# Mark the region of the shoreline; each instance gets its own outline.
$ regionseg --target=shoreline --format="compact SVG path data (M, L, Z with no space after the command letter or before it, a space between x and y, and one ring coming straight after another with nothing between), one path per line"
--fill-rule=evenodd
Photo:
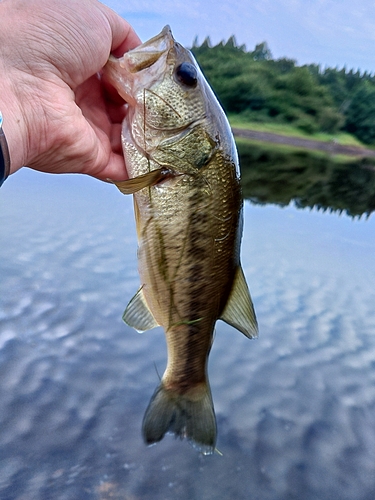
M323 151L333 155L342 155L362 157L370 157L375 158L375 150L354 146L343 145L333 141L328 142L311 139L307 139L298 137L288 136L271 132L262 132L254 130L231 127L235 138L243 138L253 140L297 147L318 151Z

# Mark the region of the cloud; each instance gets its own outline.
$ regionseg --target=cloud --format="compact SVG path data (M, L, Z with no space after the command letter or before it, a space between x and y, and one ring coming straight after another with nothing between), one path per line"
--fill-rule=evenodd
M308 2L300 0L261 0L251 3L246 0L233 0L232 2L207 0L194 0L190 2L167 0L157 3L149 0L131 1L108 0L104 2L132 23L143 40L156 34L166 24L170 24L177 39L185 45L190 45L197 35L200 42L209 35L214 44L234 34L240 44L245 43L250 50L258 43L266 39L275 57L285 56L296 59L300 63L320 63L324 65L374 70L375 19L373 13L373 3L367 0L360 1L353 10L353 4L348 0L312 0Z

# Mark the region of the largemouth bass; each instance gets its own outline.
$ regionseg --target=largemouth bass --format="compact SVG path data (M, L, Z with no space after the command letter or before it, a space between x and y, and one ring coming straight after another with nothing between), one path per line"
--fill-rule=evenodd
M216 321L222 319L250 338L257 337L257 324L251 299L240 263L240 243L242 232L242 204L237 153L231 130L226 117L191 53L176 42L168 25L160 34L117 59L111 56L104 70L106 77L128 104L128 113L123 123L122 134L123 151L130 179L116 184L123 194L134 194L134 205L139 247L138 253L141 287L125 309L123 320L140 332L162 325L167 339L168 361L166 369L145 413L142 430L145 442L151 444L160 441L168 431L188 440L205 454L213 453L216 441L216 422L207 373L207 364Z

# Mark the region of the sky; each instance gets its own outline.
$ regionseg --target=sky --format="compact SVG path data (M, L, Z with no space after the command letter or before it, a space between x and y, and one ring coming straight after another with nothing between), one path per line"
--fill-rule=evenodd
M144 41L157 34L165 24L169 24L177 41L190 48L197 35L199 44L209 35L213 45L234 35L239 44L245 44L248 50L253 50L256 44L266 41L274 58L286 57L297 60L298 64L316 63L326 67L344 67L375 72L375 0L369 0L282 0L165 0L161 1L145 0L104 0L103 2L129 21Z

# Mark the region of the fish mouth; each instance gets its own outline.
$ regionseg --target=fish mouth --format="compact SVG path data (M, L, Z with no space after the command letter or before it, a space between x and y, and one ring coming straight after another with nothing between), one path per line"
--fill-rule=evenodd
M123 58L130 73L135 73L151 66L164 54L170 50L176 44L169 26L167 24L159 34L132 50L124 54Z
M186 56L188 51L181 46L174 38L169 25L166 25L160 33L154 37L135 48L124 54L120 62L120 66L126 69L129 73L133 74L151 67L158 61L163 58L165 58L168 66L175 66L183 62L190 62L191 58Z
M118 58L110 55L104 70L104 76L106 81L115 88L124 100L132 107L136 106L136 102L134 95L133 81L137 73L150 67L148 80L156 79L160 70L160 65L167 59L169 54L174 52L174 50L178 45L173 36L170 28L167 24L159 34L135 48L125 53L122 57Z

